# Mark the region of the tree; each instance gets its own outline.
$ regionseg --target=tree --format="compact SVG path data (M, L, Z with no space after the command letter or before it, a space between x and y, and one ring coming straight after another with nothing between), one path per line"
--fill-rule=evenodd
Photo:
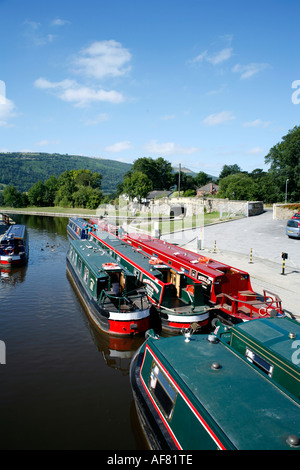
M200 171L194 179L196 187L198 188L203 186L207 184L211 179L205 172L201 171Z
M256 198L257 185L250 176L244 173L236 173L238 174L233 174L221 179L219 183L219 193L220 197L228 198L235 200L255 200Z
M45 187L42 181L37 181L28 191L28 198L29 204L33 206L37 206L41 207L44 206Z
M53 175L45 181L44 186L45 190L44 195L44 202L45 206L49 206L49 207L54 205L55 196L58 189L58 181L57 176Z
M132 172L138 171L143 173L150 179L155 190L160 190L169 189L173 183L172 164L161 157L160 157L155 160L149 157L138 158L133 164L132 167Z
M147 194L152 190L153 186L151 181L148 176L143 173L139 171L135 171L135 172L126 176L123 181L123 190L126 195L131 199L137 198L140 203L142 198L146 198Z
M81 185L75 193L73 193L73 202L75 207L79 207L91 209L96 209L99 205L101 201L102 197L102 193L98 190L89 186L85 186Z
M231 165L227 165L225 164L222 169L220 174L219 177L220 180L230 175L242 172L241 168L236 164Z
M273 177L275 184L279 187L280 199L282 202L285 198L285 192L287 180L288 180L288 200L291 202L299 201L300 197L300 126L295 126L288 134L282 137L282 141L273 146L265 158L265 162L271 164L269 172Z
M16 190L16 189L13 185L9 185L4 189L3 194L4 205L6 206L13 207L23 207L26 205L25 198L23 198L22 193Z

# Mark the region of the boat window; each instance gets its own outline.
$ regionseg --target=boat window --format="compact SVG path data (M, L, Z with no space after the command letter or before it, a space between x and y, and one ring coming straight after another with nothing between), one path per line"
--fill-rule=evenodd
M84 270L84 274L83 279L86 284L87 284L89 275L89 271L87 267L85 267Z
M258 368L264 372L270 377L272 377L274 366L261 357L253 351L246 347L245 356L251 363L255 364Z
M153 362L150 375L150 381L149 386L151 391L155 397L159 405L167 418L171 417L174 406L176 395L176 391L168 380L166 376L155 362Z
M78 266L77 267L79 272L81 272L82 265L82 261L80 257L78 260Z
M95 281L93 278L90 278L90 280L89 287L91 292L94 293Z

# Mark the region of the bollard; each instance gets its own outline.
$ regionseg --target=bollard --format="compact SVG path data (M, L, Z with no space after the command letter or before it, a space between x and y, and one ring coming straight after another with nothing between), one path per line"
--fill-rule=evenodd
M216 240L214 243L214 248L213 253L216 253Z
M250 255L250 259L249 264L253 264L252 250L252 249L251 247Z
M284 275L285 273L285 260L288 259L288 254L283 252L282 253L282 260L283 258L282 270L281 275Z

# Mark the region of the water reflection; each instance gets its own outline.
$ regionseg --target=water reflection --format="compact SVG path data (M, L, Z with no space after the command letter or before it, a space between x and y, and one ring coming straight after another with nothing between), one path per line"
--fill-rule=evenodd
M0 277L1 283L6 283L12 286L14 286L25 281L26 274L27 270L27 266L23 266L25 267L9 269L1 268L0 269Z
M131 357L138 345L135 340L120 342L93 330L88 321L84 310L69 282L66 273L66 255L69 243L66 230L68 218L59 218L39 216L13 215L14 222L27 225L30 243L30 253L28 266L6 273L1 270L0 287L0 339L6 343L6 365L0 365L0 413L1 417L0 438L0 449L92 449L133 450L139 448L132 428L130 412L132 400L132 394L128 374Z
M96 330L91 324L90 329L92 337L97 347L98 351L102 353L103 358L108 367L120 371L124 375L129 375L130 364L135 352L140 346L144 342L145 338L143 337L132 338L114 337Z

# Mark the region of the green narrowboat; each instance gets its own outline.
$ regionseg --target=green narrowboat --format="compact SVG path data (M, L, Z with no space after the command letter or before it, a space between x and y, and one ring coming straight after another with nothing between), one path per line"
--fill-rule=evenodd
M213 333L206 335L193 335L191 330L183 336L161 338L150 331L146 340L133 358L130 369L130 381L139 418L150 449L172 450L285 450L300 450L300 323L287 317L275 317L259 319L229 327L219 323Z
M67 273L84 306L93 325L99 330L115 336L133 336L145 333L150 326L150 307L145 291L138 286L135 277L98 246L87 240L71 240L66 260Z
M95 242L121 265L133 274L140 286L143 286L146 290L149 300L153 306L152 313L153 325L156 317L156 322L155 331L163 330L166 334L177 334L184 328L190 327L192 323L197 323L198 332L210 324L210 308L206 303L201 282L191 283L183 271L177 270L142 251L133 247L116 236L106 231L98 231L89 235L89 240ZM155 314L157 311L157 319Z

